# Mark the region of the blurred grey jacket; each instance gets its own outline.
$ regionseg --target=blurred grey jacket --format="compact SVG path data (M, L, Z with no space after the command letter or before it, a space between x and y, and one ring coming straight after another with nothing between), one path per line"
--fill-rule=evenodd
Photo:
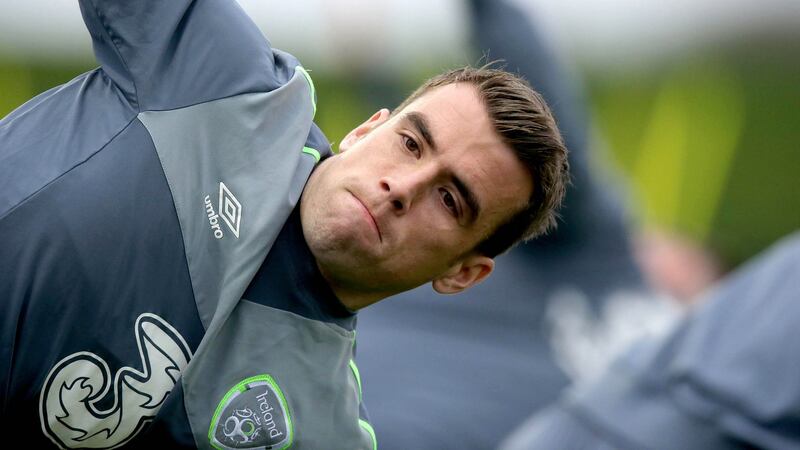
M567 448L572 449L736 449L741 448L800 449L800 303L800 233L787 238L724 280L695 312L663 339L634 347L612 367L604 377L588 386L575 389L557 406L529 421L502 448L506 450Z

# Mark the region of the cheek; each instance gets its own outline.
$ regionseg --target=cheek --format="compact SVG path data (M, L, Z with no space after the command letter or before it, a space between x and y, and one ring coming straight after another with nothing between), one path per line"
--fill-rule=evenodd
M437 237L436 241L431 245L437 245L441 248L447 248L454 245L458 245L466 236L464 230L458 223L443 203L440 192L436 189L432 189L415 213L415 219L417 224L414 229L426 237Z
M337 161L336 176L336 180L361 179L365 181L371 177L379 174L379 160L374 153L360 148L358 149L353 149L339 155L339 161Z
M350 150L351 158L359 162L368 161L372 164L378 164L382 162L386 162L398 158L401 154L401 150L398 146L393 144L389 139L383 136L372 135L368 137L357 146Z
M413 260L420 266L425 266L431 263L439 267L445 261L449 263L458 255L463 254L468 244L461 234L450 225L447 217L440 213L423 212L418 215L422 218L414 223L404 246L403 253L408 255L408 259Z

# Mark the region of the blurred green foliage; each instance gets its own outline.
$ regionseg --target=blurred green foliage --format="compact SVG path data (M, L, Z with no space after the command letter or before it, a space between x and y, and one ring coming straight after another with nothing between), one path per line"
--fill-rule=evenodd
M737 265L781 237L800 227L800 92L800 68L797 43L784 41L776 43L748 43L707 52L631 73L589 74L588 80L594 114L603 135L609 142L615 163L631 180L643 224L661 226L684 233L712 249L729 268Z

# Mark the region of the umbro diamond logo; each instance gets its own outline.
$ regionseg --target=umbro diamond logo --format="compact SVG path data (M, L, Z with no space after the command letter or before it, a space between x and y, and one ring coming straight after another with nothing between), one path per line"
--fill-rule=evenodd
M220 182L219 187L219 209L223 219L231 230L236 238L238 238L241 221L242 207L240 203L223 182Z
M240 231L242 211L242 206L238 200L223 182L219 182L219 190L218 213L216 212L212 203L210 195L206 195L204 199L206 214L215 239L221 239L225 236L219 222L220 217L238 240Z

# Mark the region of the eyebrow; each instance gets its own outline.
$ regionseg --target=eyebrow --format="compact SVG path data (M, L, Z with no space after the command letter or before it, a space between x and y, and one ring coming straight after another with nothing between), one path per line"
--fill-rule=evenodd
M427 118L422 113L416 112L410 112L405 115L407 120L414 126L425 141L432 149L436 150L436 144L433 138Z

